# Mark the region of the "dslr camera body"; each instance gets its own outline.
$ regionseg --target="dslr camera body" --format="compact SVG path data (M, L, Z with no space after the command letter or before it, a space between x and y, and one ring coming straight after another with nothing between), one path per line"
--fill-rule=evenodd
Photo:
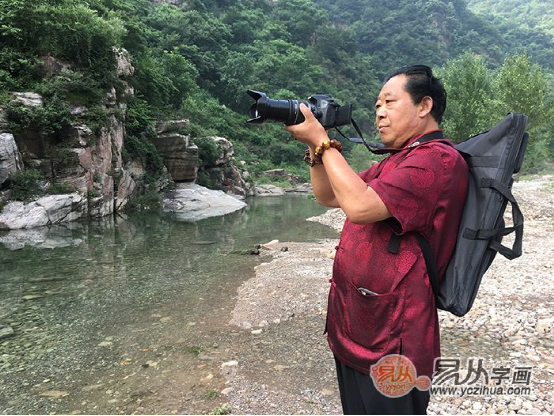
M301 124L305 119L299 107L300 103L304 103L312 112L324 128L333 128L339 126L346 125L351 123L352 104L340 105L330 96L326 94L315 94L309 97L307 101L301 101L292 99L284 100L270 99L265 93L248 89L247 94L251 96L255 101L249 111L250 118L246 123L256 124L260 124L267 120L282 122L288 125Z

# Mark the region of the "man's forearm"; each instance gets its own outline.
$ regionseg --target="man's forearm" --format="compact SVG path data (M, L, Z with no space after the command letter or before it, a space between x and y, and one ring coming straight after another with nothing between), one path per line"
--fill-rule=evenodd
M324 152L322 158L324 164L322 165L329 184L337 203L343 210L347 216L352 222L361 224L370 223L383 220L391 216L388 210L374 190L366 184L350 166L341 154L335 149L331 148Z
M321 205L331 207L340 207L336 199L335 194L324 167L322 164L317 164L310 168L310 178L315 198ZM310 157L314 159L314 149L310 147Z

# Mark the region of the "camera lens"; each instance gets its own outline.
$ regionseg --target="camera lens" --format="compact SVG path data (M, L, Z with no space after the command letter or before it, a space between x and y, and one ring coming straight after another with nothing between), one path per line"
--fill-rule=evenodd
M251 118L248 122L251 123L261 123L267 120L282 122L289 125L294 124L298 124L304 121L304 117L299 108L301 101L295 100L283 100L271 99L266 96L266 94L260 92L249 90L247 93L257 101L250 107L249 114ZM304 102L310 109L314 106L308 102Z

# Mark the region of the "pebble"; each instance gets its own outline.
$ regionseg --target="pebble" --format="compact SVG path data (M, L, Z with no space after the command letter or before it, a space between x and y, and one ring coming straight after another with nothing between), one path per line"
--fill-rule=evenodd
M238 366L238 361L234 360L229 360L231 361L225 362L220 366L223 367L233 367Z
M13 328L10 326L0 325L0 340L6 338L13 336L15 334Z
M233 390L234 392L234 388L232 387L228 387L226 388L222 390L221 389L221 394L225 396L229 395Z

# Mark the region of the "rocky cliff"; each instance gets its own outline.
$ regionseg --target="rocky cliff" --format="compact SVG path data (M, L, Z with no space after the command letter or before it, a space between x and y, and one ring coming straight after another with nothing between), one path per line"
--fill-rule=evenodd
M123 210L132 198L146 192L159 192L171 182L193 182L197 179L198 165L198 148L191 137L186 134L189 120L170 120L157 122L155 126L156 136L149 139L163 160L162 171L152 175L144 159L133 154L125 148L127 103L134 95L134 90L124 81L135 73L128 54L125 50L114 50L121 88L112 88L106 92L102 109L104 124L95 127L88 122L90 109L82 105L74 105L70 110L70 123L53 136L36 125L30 125L10 132L9 114L0 109L0 229L28 228L87 218L103 217ZM230 160L233 152L231 143L222 138L211 138L218 144L222 154L216 164L207 168L216 171L218 187L228 192L244 196L246 185ZM16 92L11 94L11 105L18 105L21 113L39 111L44 108L43 97L33 92ZM49 56L44 58L44 69L49 77L63 76L71 69L70 65ZM23 198L16 193L18 184L23 181L26 186L32 184L36 192Z

